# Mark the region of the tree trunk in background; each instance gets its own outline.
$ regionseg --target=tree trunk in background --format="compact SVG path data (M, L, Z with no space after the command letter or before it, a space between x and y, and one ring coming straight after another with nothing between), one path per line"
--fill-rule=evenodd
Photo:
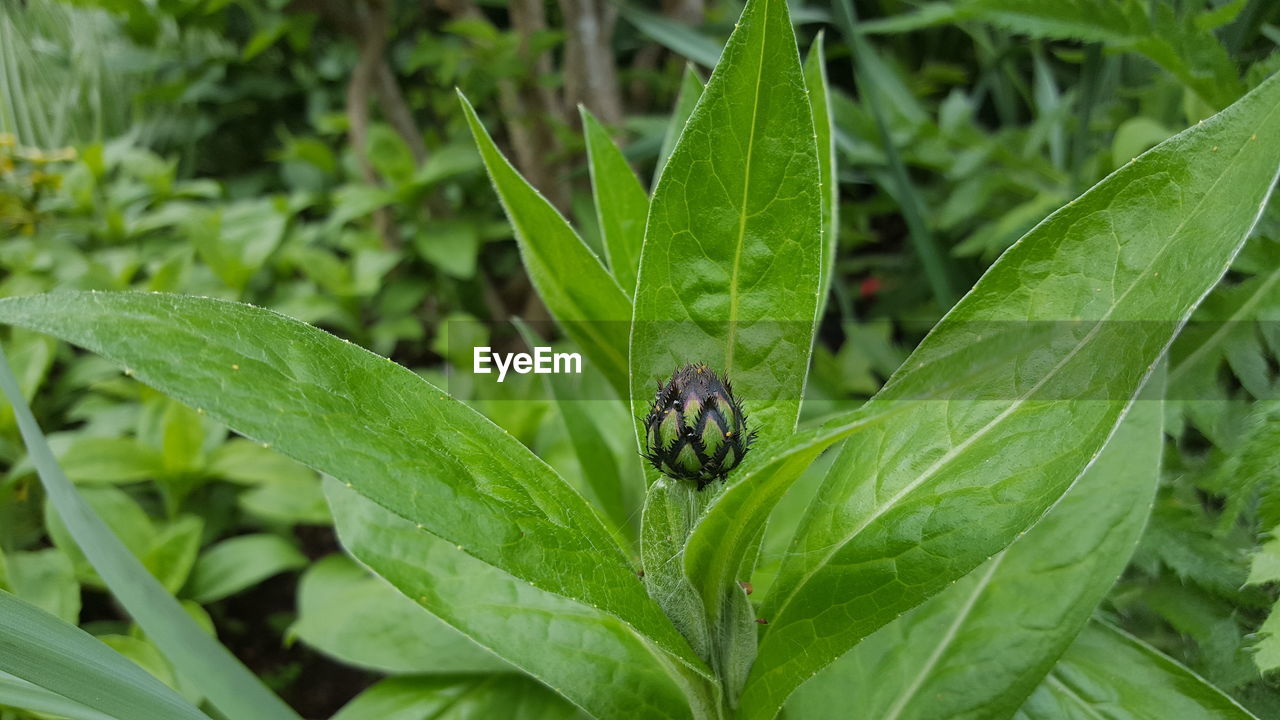
M553 88L542 81L554 72L550 52L534 52L531 40L534 34L548 30L544 6L542 0L512 0L508 8L512 27L522 39L518 50L530 71L520 84L507 79L499 83L499 100L516 164L528 180L562 211L568 210L570 194L568 184L559 164L562 147L554 131L554 125L565 123L565 112Z
M613 125L620 123L624 116L612 45L613 32L618 13L616 6L607 0L560 0L560 6L565 19L566 38L564 67L565 87L565 105L571 108L579 104L584 105L603 122Z
M417 166L424 163L428 154L423 136L405 99L395 74L386 58L391 23L386 0L365 0L354 2L343 0L295 0L289 5L290 10L313 12L323 17L339 31L350 36L356 43L358 54L357 63L348 81L345 108L348 120L348 136L357 158L362 178L372 185L382 185L381 180L367 159L367 140L371 113L370 102L376 97L376 106L385 120L407 144ZM374 226L385 245L394 247L400 244L399 234L388 208L381 208L373 213Z
M375 90L383 116L407 144L415 160L415 165L420 166L425 162L428 153L422 133L415 121L412 112L405 99L395 74L385 57L380 57L375 79Z
M358 50L358 59L348 83L346 97L346 111L348 118L348 135L364 180L371 185L382 185L367 156L367 142L370 117L369 101L386 45L389 25L386 8L380 0L372 0L352 7L354 26L348 29L355 34ZM373 217L375 229L385 245L392 248L399 245L398 231L386 207L374 211Z
M632 61L631 67L635 75L628 88L628 96L633 104L638 107L647 107L651 100L651 88L645 76L657 70L662 59L667 53L666 49L656 43L651 43L638 51ZM667 17L693 27L701 25L705 17L705 0L662 0L662 13Z
M705 0L662 0L663 12L666 16L692 26L700 25L703 21L705 14Z

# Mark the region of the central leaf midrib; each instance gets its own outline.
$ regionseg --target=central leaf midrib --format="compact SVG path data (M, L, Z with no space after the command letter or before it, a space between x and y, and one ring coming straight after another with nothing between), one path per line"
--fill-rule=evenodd
M1085 712L1091 717L1100 720L1106 720L1105 716L1098 712L1094 706L1086 700L1074 689L1061 680L1056 673L1050 673L1046 678L1046 682L1051 685L1055 685L1066 694L1068 698L1076 702L1078 707Z
M735 351L739 297L738 284L742 252L745 240L745 227L748 215L747 210L747 203L749 195L751 169L763 74L764 52L767 42L769 7L767 3L761 21L760 52L758 56L757 75L755 84L750 127L745 157L742 198L739 209L739 224L737 241L735 247L729 290L730 294L729 321L724 373L727 377L732 369Z
M950 647L958 633L991 582L1007 553L1001 553L991 562L991 566L979 581L955 618L908 688L902 693L886 715L884 720L896 720L916 695L945 652Z

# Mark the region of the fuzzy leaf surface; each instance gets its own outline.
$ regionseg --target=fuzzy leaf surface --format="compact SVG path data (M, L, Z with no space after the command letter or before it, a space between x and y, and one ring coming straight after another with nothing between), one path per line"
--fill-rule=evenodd
M892 720L981 720L1011 717L1089 620L1094 609L1127 564L1145 524L1159 479L1163 383L1152 380L1100 457L1045 518L1009 548L905 616L874 633L796 692L786 707L800 718L844 718L853 707L857 715Z
M654 194L642 257L631 338L632 408L640 416L648 407L656 381L667 379L674 366L700 361L729 376L761 434L760 446L779 442L794 429L806 375L816 308L822 249L818 155L798 52L784 0L755 0L747 6L663 173Z
M535 677L597 717L690 718L703 679L680 664L648 639L612 616L588 606L537 589L483 563L332 480L326 486L341 541L349 552L431 613L487 649Z
M548 591L577 599L623 618L672 652L696 663L690 650L646 592L620 547L586 500L511 435L403 367L306 324L260 308L226 301L164 294L71 292L0 300L0 321L39 330L86 348L128 368L136 378L217 419L242 434L344 482L372 500L464 548L466 552Z
M820 32L815 39L805 60L804 74L814 120L815 140L819 152L823 246L823 252L819 288L821 295L819 306L819 318L832 284L832 276L837 250L838 213L839 193L833 111L829 92L824 45L824 33Z
M675 366L703 362L730 379L763 449L781 442L794 431L807 370L815 323L823 250L818 152L800 57L784 0L749 1L659 180L652 199L636 293L631 342L631 409L638 418L644 416L658 381L667 379ZM726 593L737 592L735 584L710 587L700 597L684 576L680 557L692 520L686 491L662 487L646 501L643 537L646 583L674 619L698 643L700 622L688 613L703 603L716 626ZM740 473L764 450L756 449L734 473ZM673 527L670 519L684 517Z
M1018 720L1092 720L1103 717L1113 720L1254 720L1252 714L1187 668L1137 639L1105 623L1094 620L1088 625L1033 694L1014 717Z
M938 325L863 411L882 418L861 428L823 484L799 529L762 614L769 622L742 701L750 718L770 718L798 685L875 630L942 589L1005 547L1053 504L1099 452L1137 392L1196 305L1221 277L1254 225L1273 187L1280 156L1280 79L1272 78L1227 110L1157 146L1046 219L1006 252ZM939 397L936 388L983 362L988 369ZM1007 353L1003 347L1027 345L1028 351Z

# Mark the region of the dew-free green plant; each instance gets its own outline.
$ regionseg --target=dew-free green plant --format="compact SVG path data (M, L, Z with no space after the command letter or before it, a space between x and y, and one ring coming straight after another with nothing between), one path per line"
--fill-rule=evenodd
M1272 78L1219 113L1136 158L1046 219L1013 245L945 316L869 403L815 425L797 427L820 307L832 274L833 132L823 72L805 72L784 0L750 0L648 196L618 151L589 116L584 122L607 265L503 156L464 97L461 101L484 163L513 227L526 268L546 306L634 419L636 462L651 430L652 388L678 366L701 363L731 376L758 439L721 483L697 484L648 469L638 549L627 538L628 494L593 491L598 507L511 435L405 368L284 315L229 301L166 294L60 293L0 300L0 321L74 342L115 362L144 383L327 475L326 493L344 549L444 625L434 642L447 649L468 638L493 656L468 654L468 668L501 670L480 680L381 683L342 713L342 720L377 717L406 693L465 692L484 708L505 707L549 717L652 718L903 718L1250 717L1249 713L1197 676L1093 614L1138 542L1159 477L1166 353L1193 311L1227 269L1259 219L1280 168L1280 78ZM192 650L193 624L136 563L120 562L121 549L55 465L12 377L2 376L27 442L61 517L113 592L180 671L228 718L290 716L274 703L245 708L263 693L228 655ZM0 704L30 696L116 717L126 701L159 718L180 699L141 681L99 696L67 672L78 663L109 663L101 649L5 595L0 599L0 682ZM830 465L804 511L781 510L797 479L831 448ZM781 528L792 538L778 569L767 578L756 574L763 536ZM49 626L54 650L37 653L31 624ZM566 423L571 432L602 432L590 424Z

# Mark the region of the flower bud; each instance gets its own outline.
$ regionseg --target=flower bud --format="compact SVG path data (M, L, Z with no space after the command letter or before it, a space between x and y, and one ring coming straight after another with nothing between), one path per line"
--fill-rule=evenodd
M755 437L755 432L747 430L747 418L733 393L727 378L723 381L705 364L690 364L676 370L667 384L660 384L645 422L646 457L656 469L673 478L697 482L699 491L714 480L722 479L741 462Z

